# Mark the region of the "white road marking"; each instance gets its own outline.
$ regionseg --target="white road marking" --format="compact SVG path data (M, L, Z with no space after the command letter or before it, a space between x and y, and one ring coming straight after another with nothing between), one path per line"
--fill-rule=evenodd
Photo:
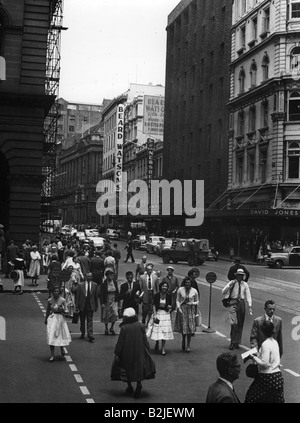
M72 372L77 372L78 371L76 366L74 364L70 364L69 366Z
M292 375L296 377L300 377L300 375L297 373L289 369L282 369L284 370Z
M68 356L65 356L66 361L68 362L72 362L73 361L71 357L67 355Z
M87 399L86 402L89 403L94 403L96 402L92 399Z
M77 374L74 375L74 376L77 382L79 383L83 383L83 381L81 375Z
M90 394L86 386L80 386L80 389L83 395L90 395Z

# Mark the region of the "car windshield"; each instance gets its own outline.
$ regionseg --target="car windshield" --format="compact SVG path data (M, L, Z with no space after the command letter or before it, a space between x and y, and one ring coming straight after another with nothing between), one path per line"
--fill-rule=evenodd
M285 253L290 253L292 251L293 247L291 246L284 248L283 251Z
M151 240L151 242L155 243L159 242L164 238L156 237L152 237Z

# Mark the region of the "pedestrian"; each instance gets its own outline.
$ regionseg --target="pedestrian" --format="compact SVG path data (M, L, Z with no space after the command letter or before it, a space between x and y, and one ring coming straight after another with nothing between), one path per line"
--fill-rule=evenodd
M46 274L47 276L48 271L48 267L50 263L50 256L51 258L49 242L46 240L45 240L42 247L42 256L43 270L43 274Z
M133 241L131 237L129 236L127 243L124 249L128 250L127 251L127 255L126 258L124 262L127 263L128 259L130 258L133 264L135 261L133 255Z
M84 253L81 249L78 253L78 255L76 258L76 262L79 263L84 280L85 279L88 272L89 274L91 270L90 267L90 260L88 256L84 254Z
M125 374L122 380L127 383L126 394L134 394L134 398L139 398L142 390L142 380L155 378L156 369L155 368L155 364L150 355L149 350L150 349L145 332L145 326L139 322L137 317L133 308L128 308L124 310L123 320L120 326L120 332L114 352L115 356L113 367L116 365L123 369ZM136 388L134 392L132 383L136 381Z
M52 296L48 299L46 315L45 319L45 323L47 326L47 342L50 347L50 351L51 355L48 362L54 362L54 357L55 347L61 347L61 355L64 356L65 352L64 347L69 345L71 341L71 337L65 317L66 313L68 312L65 300L61 295L59 287L55 287L52 292Z
M159 291L156 290L156 284L158 277L153 271L153 264L148 263L146 267L146 273L140 277L140 281L139 279L141 289L141 293L140 297L142 300L142 323L148 323L153 312L153 298L155 293Z
M177 298L176 303L177 309L175 323L174 327L174 331L182 334L182 350L190 353L190 344L192 335L196 332L196 318L199 313L199 298L197 290L191 286L191 280L188 276L187 278L185 278L184 286L179 288L177 292Z
M235 274L235 279L230 281L224 288L221 293L226 297L230 298L229 313L229 318L231 326L230 339L230 343L229 350L238 349L241 342L243 329L245 318L246 311L245 304L245 298L247 302L249 309L249 314L252 315L252 300L250 290L248 284L243 280L246 275L243 269L239 267Z
M251 354L250 357L258 366L258 374L249 388L246 394L245 403L284 403L284 383L282 374L280 368L280 355L278 343L273 337L274 325L271 321L264 321L261 326L261 330L266 339L262 344L260 348L257 356Z
M258 351L266 338L261 329L262 325L265 321L271 321L274 326L273 338L278 342L279 347L280 357L282 357L283 353L283 346L282 323L282 319L279 317L274 315L276 306L273 300L266 301L264 306L265 314L262 316L256 318L253 323L250 336L250 344L252 349L256 347Z
M147 264L147 256L143 254L141 262L137 263L135 278L138 282L140 278L145 273Z
M81 268L80 263L78 263L76 258L75 257L75 251L71 250L65 261L62 265L62 270L67 269L71 266L72 266L72 268L78 271L80 275L81 279L81 281L84 281L85 278L84 277Z
M58 255L56 254L52 254L48 268L47 287L49 294L49 299L51 296L51 294L54 288L57 287L61 290L62 283L60 275L61 269L61 264L58 260Z
M172 310L176 310L176 304L177 292L180 287L179 281L177 277L175 276L174 275L174 269L172 266L168 266L166 270L167 270L167 275L163 277L162 282L166 282L168 285L168 292L171 294L172 298Z
M118 247L118 244L116 243L114 243L113 247L112 254L115 260L116 272L116 276L118 279L119 266L119 262L121 259L121 253Z
M91 258L91 265L90 263L91 271L93 276L93 280L98 286L99 287L103 279L104 271L104 257L103 259L102 254L98 249L95 253L95 256Z
M119 301L119 290L117 280L115 279L113 270L109 267L105 272L105 277L100 287L101 318L101 322L105 324L105 335L116 335L114 328L115 323L118 319ZM108 330L108 326L109 322L111 325L110 330Z
M0 274L1 274L3 270L4 260L6 249L6 243L4 235L4 232L1 228L0 230Z
M84 339L85 335L85 321L87 321L87 333L89 342L94 343L93 326L93 318L94 312L97 312L98 308L98 293L97 284L92 281L92 274L87 272L86 278L83 282L79 284L75 298L76 304L76 310L78 310L80 315L80 328L81 334L80 339Z
M18 276L14 281L14 289L13 294L19 294L19 295L23 294L22 288L24 285L24 271L26 267L25 262L22 256L22 253L19 252L17 257L15 261L14 262L14 271L16 271Z
M125 275L126 279L126 282L122 283L120 287L120 293L119 300L122 301L121 314L123 315L124 310L127 308L133 308L135 311L138 317L139 296L141 292L141 290L139 282L135 281L133 278L133 272L131 271L127 271Z
M116 263L115 259L111 250L109 250L106 252L106 256L104 260L104 265L105 269L104 273L107 269L111 269L116 277Z
M165 356L166 354L165 349L165 345L166 341L174 339L173 331L172 330L171 316L170 314L172 310L172 296L168 292L168 282L161 282L159 285L159 292L154 295L153 302L153 313L150 319L147 330L146 335L152 339L156 341L155 346L155 350L159 350L159 341L161 341L161 354Z
M240 403L240 401L236 394L233 386L233 382L238 379L241 371L241 366L238 362L237 355L232 353L227 352L222 354L218 356L216 361L216 365L219 375L219 379L209 387L206 399L206 403Z
M6 278L10 278L9 277L11 270L13 270L15 260L16 260L19 250L19 248L15 245L13 240L12 239L9 243L9 246L7 247L6 258L7 262L6 273Z
M248 270L247 270L245 266L241 265L241 259L240 257L236 257L235 259L235 263L234 265L230 267L227 277L229 281L234 280L235 278L235 274L238 269L243 269L243 270L245 274L245 282L247 282L250 276L250 274Z
M192 288L196 289L198 293L199 299L200 301L200 293L197 281L196 279L200 276L200 273L198 269L197 268L193 268L188 271L187 278L189 278L191 281ZM185 286L185 280L184 278L181 284L182 287Z
M40 275L41 263L41 256L36 245L33 245L30 254L31 259L29 271L28 275L31 277L32 281L31 286L38 286L38 280Z

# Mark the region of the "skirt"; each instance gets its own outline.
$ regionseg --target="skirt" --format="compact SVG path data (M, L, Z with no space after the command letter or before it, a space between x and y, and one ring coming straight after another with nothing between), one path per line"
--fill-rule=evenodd
M196 330L196 311L197 309L195 305L190 306L186 304L181 305L182 310L181 314L179 310L177 310L176 315L174 327L174 331L177 332L181 333L185 335L192 335Z
M157 313L157 317L160 321L158 325L153 322L153 313L150 319L146 333L147 337L149 337L153 340L157 341L162 340L170 340L174 339L174 337L172 329L171 317L170 313L169 313L164 310L158 310Z
M245 403L284 403L284 383L281 371L269 374L259 373L257 377L254 381L250 386L246 394Z
M47 341L48 345L53 346L61 347L68 346L71 341L71 336L68 327L67 323L63 315L59 314L53 314L48 317L47 324Z
M118 320L119 316L118 315L118 304L115 300L115 293L109 293L108 292L106 305L101 310L101 322L105 324L112 323L113 323Z
M17 271L19 275L18 281L14 282L14 287L21 286L21 287L24 286L24 271L22 270L17 270Z
M36 277L38 278L40 274L40 261L38 260L31 260L30 266L29 270L28 275L33 278Z

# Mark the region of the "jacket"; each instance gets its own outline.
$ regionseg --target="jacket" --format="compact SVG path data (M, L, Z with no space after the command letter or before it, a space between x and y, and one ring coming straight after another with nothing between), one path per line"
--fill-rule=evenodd
M207 395L206 399L206 403L240 403L240 401L234 391L223 381L219 379L217 381L210 386Z
M86 295L86 291L85 286L86 282L83 282L79 284L76 295L76 307L80 310L78 311L83 312L85 308ZM96 312L98 309L98 293L97 284L93 282L91 282L90 303L92 312Z
M262 344L266 339L264 335L261 330L261 326L266 319L265 315L259 317L254 320L251 331L250 338L250 342L251 348L257 347L258 351ZM273 338L278 342L280 357L283 355L283 348L282 325L282 319L277 316L273 316L273 321L274 327Z

